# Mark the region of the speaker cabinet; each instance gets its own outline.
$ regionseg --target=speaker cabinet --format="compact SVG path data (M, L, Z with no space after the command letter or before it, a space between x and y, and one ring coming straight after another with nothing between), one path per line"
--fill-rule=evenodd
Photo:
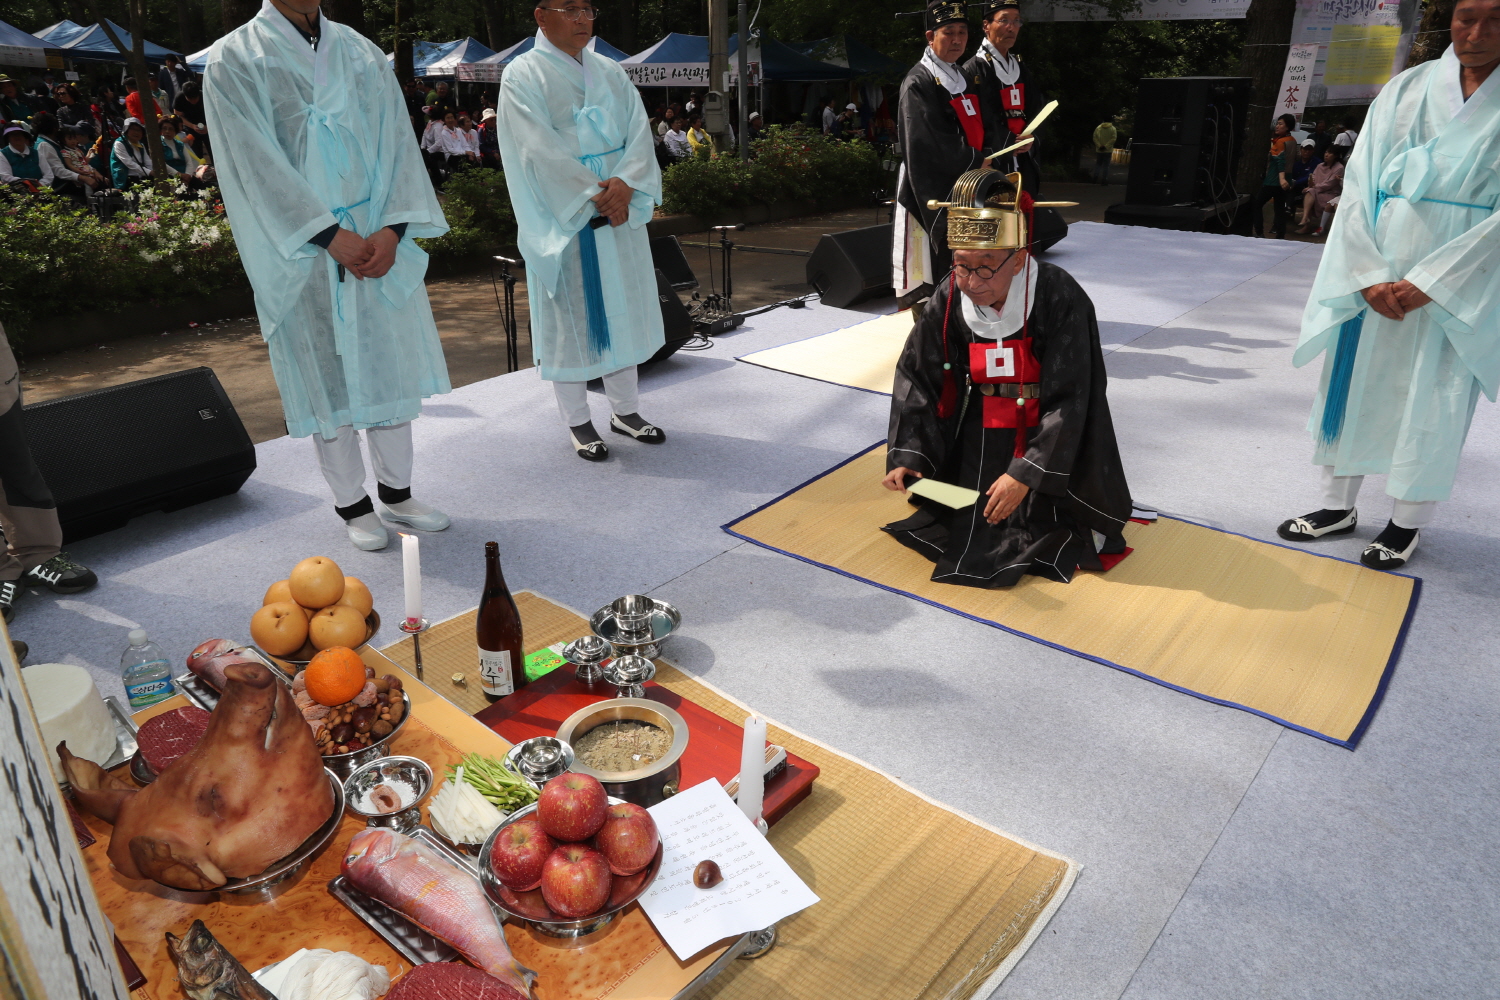
M1242 131L1249 97L1251 79L1242 77L1180 77L1176 78L1148 78L1139 81L1134 143L1199 145L1214 142L1215 130L1231 124Z
M1126 188L1126 200L1133 204L1158 205L1187 204L1195 199L1199 180L1200 148L1194 145L1134 143L1131 148L1131 161Z
M123 526L131 518L150 511L171 511L237 492L256 467L255 447L212 369L201 367L29 405L23 411L31 452L56 501L65 541L71 542Z
M891 255L894 224L887 224L822 236L806 265L806 280L819 294L824 304L843 309L862 301L892 293Z
M658 268L656 272L658 296L662 313L665 339L664 347L645 363L650 364L660 361L672 355L693 337L693 319L681 301L673 285L664 272ZM676 237L667 237L675 242Z
M1036 253L1045 252L1068 235L1068 225L1056 209L1049 207L1038 207L1033 210L1031 240L1031 250Z
M676 291L689 291L698 287L699 283L684 253L677 236L672 235L649 239L654 269L665 275L672 289Z
M1215 205L1232 199L1233 180L1243 141L1250 85L1249 77L1184 77L1140 80L1136 121L1126 193L1126 203L1139 206Z

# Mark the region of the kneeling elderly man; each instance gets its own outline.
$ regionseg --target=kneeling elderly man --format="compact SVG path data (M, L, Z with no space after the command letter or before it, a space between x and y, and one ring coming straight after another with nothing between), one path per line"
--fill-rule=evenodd
M1029 573L1068 583L1076 569L1105 569L1100 557L1125 552L1122 529L1133 513L1106 399L1106 378L1094 309L1086 293L1065 270L1033 259L1027 248L1032 201L1021 189L1020 175L980 169L961 176L948 202L948 241L954 252L954 268L925 306L897 363L889 438L887 489L903 491L912 477L926 477L980 491L979 502L957 510L921 497L915 515L883 527L898 540L936 563L932 580L984 588L1009 587Z

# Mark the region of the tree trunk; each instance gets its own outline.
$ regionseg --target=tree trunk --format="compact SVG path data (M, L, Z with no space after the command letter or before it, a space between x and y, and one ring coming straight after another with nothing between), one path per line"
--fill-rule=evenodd
M222 33L227 34L250 20L259 11L259 5L253 0L221 0Z
M619 36L613 41L616 45L628 54L635 54L636 23L638 16L638 0L623 0L618 5L621 12L621 22L619 26Z
M482 0L481 4L486 33L486 44L492 49L498 52L504 47L503 40L507 35L504 28L505 20L504 15L500 8L499 0Z
M129 24L132 42L128 57L130 70L136 81L141 100L142 122L146 132L144 142L151 158L153 178L160 179L166 176L164 150L160 136L154 96L154 80L144 56L143 35L145 21L144 0L128 0ZM90 0L90 11L118 51L126 51L107 20L99 15L99 0Z
M1430 0L1425 5L1423 16L1419 24L1418 33L1408 57L1408 67L1437 58L1444 52L1450 41L1449 27L1456 0Z
M176 0L176 12L178 28L178 43L184 55L190 54L202 47L193 20L193 0Z
M1269 138L1287 58L1296 6L1295 0L1252 0L1245 19L1245 39L1239 74L1252 80L1243 146L1236 178L1236 190L1241 194L1255 195L1260 189L1269 153Z

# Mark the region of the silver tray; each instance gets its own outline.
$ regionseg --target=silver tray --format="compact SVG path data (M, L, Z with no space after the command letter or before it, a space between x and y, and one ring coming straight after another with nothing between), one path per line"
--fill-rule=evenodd
M348 908L399 954L414 966L431 962L458 961L460 957L455 949L422 930L397 911L355 889L343 876L339 875L328 883L328 892ZM687 1000L703 988L750 948L754 935L752 931L734 940L722 955L670 1000ZM410 834L431 847L457 868L479 879L476 868L470 860L452 850L440 835L424 826ZM503 913L491 902L497 921L501 921ZM525 921L511 921L523 925Z
M348 908L388 944L414 966L427 963L457 961L460 956L454 948L423 930L398 911L358 890L341 874L328 882L328 891ZM423 825L409 835L423 842L456 868L478 881L478 873L468 859L456 852L438 835ZM490 904L498 922L502 915Z
M138 753L138 744L136 739L137 727L127 706L116 697L112 695L103 698L114 723L116 739L116 749L114 754L100 766L105 770L111 770L131 760Z
M172 678L177 690L193 704L210 712L214 711L220 698L220 693L200 677L187 669ZM274 675L290 685L293 679L266 654L254 646L239 647L239 652L260 662L271 670Z

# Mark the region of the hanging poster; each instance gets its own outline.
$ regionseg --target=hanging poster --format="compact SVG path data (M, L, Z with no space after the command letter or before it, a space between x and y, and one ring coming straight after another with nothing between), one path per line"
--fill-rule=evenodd
M1141 0L1136 11L1117 18L1113 17L1099 4L1081 0L1033 0L1024 7L1024 19L1031 22L1061 22L1065 21L1239 19L1245 18L1251 0Z
M1290 46L1288 58L1274 114L1291 114L1300 118L1307 104L1309 89L1319 50L1317 44L1299 44Z
M1419 0L1298 0L1291 39L1292 45L1318 45L1319 53L1308 89L1307 107L1369 104L1393 75L1404 69L1419 18Z

